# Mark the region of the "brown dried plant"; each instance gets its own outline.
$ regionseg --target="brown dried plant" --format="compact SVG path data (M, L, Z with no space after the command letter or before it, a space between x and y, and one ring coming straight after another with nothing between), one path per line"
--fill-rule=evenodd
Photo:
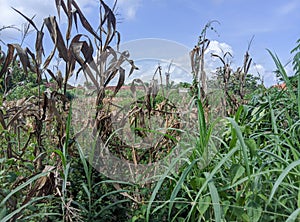
M120 40L120 35L116 28L116 18L112 9L101 0L99 1L100 23L98 28L94 29L88 21L75 0L55 0L59 20L62 19L62 11L66 17L68 24L66 31L62 30L55 16L45 18L40 30L36 25L33 19L28 17L16 9L13 9L28 22L27 31L31 25L36 33L34 51L27 47L23 48L21 44L7 44L7 52L1 56L1 62L0 79L5 81L7 76L14 78L13 65L18 59L26 76L34 74L39 90L38 94L18 101L7 101L7 94L3 95L0 109L1 139L3 143L1 147L5 153L6 158L35 163L32 174L36 174L46 168L45 164L52 163L51 171L57 171L61 169L61 160L54 154L56 149L60 150L67 142L68 146L68 154L72 154L72 145L76 137L66 142L66 122L70 104L67 94L67 90L70 85L70 78L75 75L77 79L81 74L92 83L96 90L96 115L95 122L98 130L106 128L108 123L104 117L103 103L105 96L105 87L114 79L118 78L118 82L113 95L116 95L123 84L125 79L125 69L121 67L124 62L128 62L132 66L129 75L136 69L133 62L129 58L129 52L119 52L118 47ZM42 93L41 88L45 82L43 75L46 79L49 74L54 81L55 87ZM49 54L45 55L45 26L51 38L52 50ZM54 70L49 67L57 56L64 64L64 70ZM35 192L34 188L23 198L26 204L33 196L45 195L45 192ZM53 184L48 184L52 190L46 192L55 194L57 189ZM26 159L30 151L34 157L33 161ZM117 39L117 50L110 45ZM83 27L83 32L79 33L79 24ZM52 182L50 176L45 183ZM13 210L18 206L9 206ZM31 144L35 144L32 151ZM76 32L72 31L75 26ZM19 213L14 219L21 215ZM48 186L43 183L43 187Z
M244 56L243 67L238 67L236 71L233 71L228 60L228 56L232 57L232 55L228 52L223 53L223 57L217 54L211 54L211 56L216 57L221 61L223 66L219 69L220 73L219 73L222 77L222 89L226 95L223 99L223 111L225 115L229 116L237 111L238 107L246 103L245 97L246 93L246 76L248 75L250 67L252 62L252 58L250 58L249 51L251 44L253 40L253 36L248 46L248 48ZM236 84L236 83L232 81L237 81L237 85L236 93L230 93L229 85Z

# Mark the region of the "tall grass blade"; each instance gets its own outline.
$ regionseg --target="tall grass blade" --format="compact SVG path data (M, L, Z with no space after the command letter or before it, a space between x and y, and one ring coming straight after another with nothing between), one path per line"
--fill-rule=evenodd
M199 159L194 159L191 164L187 167L186 167L184 171L181 175L179 179L176 183L176 185L170 197L169 201L169 207L168 220L170 221L171 214L174 203L174 201L183 184L186 177L197 161Z
M45 196L41 196L43 197L38 197L31 200L29 202L17 209L12 212L4 217L5 218L0 218L1 222L11 221L13 217L25 209L26 207L31 206L32 206L33 203L38 201L41 200L48 198L50 197L48 196L49 197Z
M249 164L249 160L247 152L247 146L245 142L240 128L234 119L231 118L227 118L227 119L231 124L233 128L236 133L241 146L244 160L245 166L246 166L246 170L249 181L251 180L250 168Z
M267 96L269 106L271 118L272 130L273 128L274 133L276 136L277 138L278 136L278 130L276 122L276 118L274 113L273 104L272 104L270 96Z
M297 101L298 109L298 116L300 120L300 73L296 74L298 75L298 80L297 91L298 97Z
M166 170L162 176L161 174L161 176L157 182L157 183L153 191L148 204L146 214L146 220L147 222L150 221L150 213L151 207L158 192L162 185L164 181L168 176L169 172L171 172L179 161L180 161L182 157L186 155L186 153L190 152L189 148L179 155L176 159L172 160L171 164L170 165Z
M63 148L63 155L67 160L66 156L67 158L68 144L69 146L70 131L71 125L72 109L72 104L70 104L70 107L67 119L66 128L66 135L65 142Z
M198 115L199 131L199 136L200 143L202 150L205 146L206 134L207 133L205 117L204 111L202 103L200 99L198 99L196 100L197 106Z
M1 201L0 206L1 207L5 204L8 199L13 195L27 186L32 183L36 180L42 177L47 175L50 171L45 171L47 172L43 172L38 174L34 176L24 183L17 187L13 190Z
M281 75L283 79L286 84L287 88L290 93L292 97L293 101L296 101L296 96L293 90L293 86L286 72L284 67L280 61L277 55L272 53L268 48L267 50L271 56L276 66L278 71Z
M295 222L300 212L300 208L297 209L290 215L286 221L287 222Z
M213 207L214 211L215 219L216 222L221 222L222 215L221 214L221 210L220 199L217 188L216 187L212 180L211 179L208 183L208 186L212 200ZM206 172L204 173L207 180L209 177L209 173Z
M111 204L110 204L102 209L101 210L101 211L96 214L95 214L94 218L101 218L101 214L107 210L114 207L116 205L128 202L130 202L130 200L128 199L123 199L125 200L120 200Z
M267 204L267 205L270 204L275 193L282 182L283 180L290 171L297 166L300 165L300 160L298 160L293 162L284 169L278 178L273 187L269 198Z
M77 143L78 150L81 162L83 166L84 171L89 184L90 184L89 169L87 162L81 147L79 143Z
M204 182L202 186L199 190L194 200L194 202L198 202L199 199L201 195L203 190L205 189L207 185L213 177L220 169L226 161L228 161L231 157L239 148L239 147L235 146L237 147L232 148L219 162L211 172L208 177L207 177L205 182ZM191 217L195 207L196 207L196 204L194 204L191 208L187 217L187 221L189 221Z

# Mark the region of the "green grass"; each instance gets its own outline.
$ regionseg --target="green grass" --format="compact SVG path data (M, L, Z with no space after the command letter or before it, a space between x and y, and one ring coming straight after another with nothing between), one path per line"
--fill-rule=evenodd
M0 221L144 221L148 222L157 221L214 221L218 222L229 221L263 222L274 221L300 221L300 52L296 54L293 61L295 76L291 79L277 55L268 50L271 57L281 78L287 85L286 89L268 88L261 87L247 89L247 102L238 101L239 107L219 107L227 96L219 86L220 82L211 81L212 87L208 94L208 104L188 94L183 97L179 92L180 84L171 89L159 89L156 96L145 95L145 91L137 87L135 99L130 90L120 90L110 106L105 100L98 118L109 118L114 110L128 104L126 112L136 106L142 115L135 117L136 123L141 122L145 125L152 125L154 129L143 126L132 126L132 132L148 133L167 140L166 146L156 146L163 151L156 156L171 155L178 151L177 155L165 164L146 182L133 180L138 183L124 181L125 175L119 175L120 180L114 180L100 173L93 165L96 144L90 138L89 132L83 132L77 141L74 136L86 124L84 120L95 118L95 95L88 94L85 89L72 89L64 92L66 97L72 100L72 104L64 101L63 89L58 89L61 80L59 76L48 71L55 80L51 95L43 94L45 85L36 86L41 73L33 73L34 69L27 77L22 69L15 69L14 80L9 94L4 96L4 77L0 81L1 90L0 104ZM94 48L90 48L92 41L76 42L81 35L90 40L87 34L79 34L73 40L67 39L65 45L60 33L60 28L56 26L56 31L50 33L55 41L55 46L66 63L67 68L75 67L75 62L70 54L76 55L63 45L73 46L71 42L81 45L82 67L86 61L91 61ZM114 27L115 22L113 12L100 0L105 18L99 28L102 36L109 37L96 48L111 51L109 43L117 33ZM166 117L166 111L172 113L172 121L178 120L184 127L169 126L170 136L156 130L161 127L158 122L150 123L151 110L154 117ZM119 87L125 78L125 72L122 68L116 52L114 59L108 62L109 70L102 70L107 74L108 80L119 72ZM69 17L75 10L92 38L97 37L77 7L73 8L75 1L68 1L68 5L60 5L68 12L69 25L74 22ZM19 53L26 61L29 57L38 72L41 66L47 68L54 53L46 59L47 66L36 62L33 55L29 55L18 46L17 54L11 55L11 60ZM114 137L121 129L107 132L105 146L114 141L114 148L120 148L122 144ZM143 151L135 156L141 157L139 164L159 161ZM133 150L126 146L119 157L133 162ZM231 82L232 86L228 94L233 96L240 82ZM108 168L107 173L124 172L124 164L115 169ZM30 98L22 106L13 106L16 99ZM195 116L190 119L180 119L176 113L187 113ZM178 142L176 149L165 151L171 147L174 141ZM106 91L106 99L110 99L114 92ZM155 168L149 164L145 173ZM91 72L87 72L90 78L95 79ZM22 79L26 84L18 87ZM200 86L194 91L201 93ZM292 51L299 51L300 45ZM107 30L103 25L108 21ZM103 77L99 71L97 78ZM75 109L78 114L73 116ZM119 67L114 67L116 61ZM225 113L231 116L223 117ZM139 142L136 136L135 142Z

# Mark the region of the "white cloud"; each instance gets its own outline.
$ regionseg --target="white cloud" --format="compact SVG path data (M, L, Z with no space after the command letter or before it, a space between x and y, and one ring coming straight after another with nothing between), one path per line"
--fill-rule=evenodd
M0 0L1 9L0 18L0 28L13 25L20 29L22 25L26 23L26 20L20 15L11 8L14 7L28 17L31 18L35 16L33 20L39 29L41 26L44 18L50 16L57 16L56 6L54 0L25 0L27 1L13 0L8 1L6 0ZM137 11L141 4L141 0L119 0L117 5L120 15L126 19L134 19ZM76 2L87 16L87 17L96 19L90 15L97 12L96 8L100 5L98 0L77 0ZM0 39L6 42L19 42L22 34L15 29L5 29L0 32ZM115 0L109 0L107 2L108 6L112 7ZM63 19L59 22L64 23L67 21ZM61 8L61 14L63 14L62 10Z
M250 69L249 72L255 75L263 75L265 72L266 71L263 65L261 64L253 64Z
M54 1L34 0L28 0L24 1L12 0L8 1L4 0L0 0L1 9L0 18L0 27L9 26L14 26L19 29L22 29L22 24L25 24L27 22L22 16L12 9L12 7L18 10L26 16L30 18L35 16L33 20L38 28L40 28L42 24L44 18L50 15L53 15L56 11ZM20 42L21 37L21 33L14 29L6 29L0 32L0 38L5 42Z
M276 84L277 80L275 73L272 71L265 71L262 76L263 78L263 82L266 87L269 87Z
M210 76L210 74L215 73L216 68L223 66L223 65L220 60L216 57L212 57L211 55L212 53L215 54L219 55L221 58L227 52L228 52L233 56L234 53L232 47L226 43L219 42L215 40L211 41L209 46L205 53L206 53L205 58L205 68L208 76ZM230 57L225 57L228 58L230 62L233 59ZM227 62L227 60L224 61Z
M122 17L124 17L126 19L131 20L135 18L136 17L136 13L138 9L141 5L141 0L120 0L117 2L117 6L120 11Z
M208 50L207 48L207 53L214 53L220 55L221 57L223 52L224 53L228 52L232 54L233 54L233 51L231 46L225 43L219 42L215 40L212 40L209 45Z
M293 0L295 1L290 1L281 6L278 10L278 14L283 15L288 15L297 9L300 5L299 6L299 1L297 0Z
M2 11L0 15L0 26L13 25L19 25L25 22L24 18L13 10L11 7L13 7L20 11L25 15L30 18L36 15L34 19L37 23L41 21L42 21L43 18L55 13L55 8L54 1L36 0L30 0L22 1L14 0L8 1L4 0L0 0L1 10Z
M191 82L192 78L189 55L190 49L178 43L162 39L140 39L134 41L128 42L120 46L121 51L126 49L130 51L131 57L136 63L139 68L140 69L132 74L132 78L151 79L156 69L158 64L160 64L162 68L162 74L164 75L167 70L170 63L172 60L172 65L170 71L171 75L171 79L176 82ZM205 55L205 69L209 78L210 74L215 72L216 68L222 65L220 61L216 57L211 57L211 53L219 54L222 58L223 53L230 52L233 56L233 51L231 46L225 43L221 43L217 41L211 41Z
M25 0L27 1L13 0L8 1L6 0L0 0L1 9L0 18L0 28L13 25L20 29L22 24L26 23L26 20L19 14L12 9L12 7L15 8L28 17L31 18L35 16L33 20L39 29L43 23L43 19L49 16L57 16L56 6L54 0L47 0L49 1L42 0ZM0 38L6 41L18 40L20 38L21 34L14 29L4 29L0 34ZM99 1L93 0L76 0L77 4L81 7L85 14L95 9L95 6L99 5ZM63 14L63 10L61 8L61 14ZM67 22L62 19L62 23Z
M120 45L120 51L128 50L130 54L130 58L134 60L136 65L140 70L135 71L131 78L139 78L145 80L150 80L159 64L162 68L162 73L164 76L166 71L167 73L170 63L172 62L170 69L171 77L172 81L179 81L183 82L187 81L191 81L191 70L189 58L189 53L190 49L182 44L173 41L162 39L139 39L124 43Z
M263 80L265 85L266 81L265 83L266 79L268 82L267 84L273 84L273 80L271 78L272 76L271 75L267 75L267 72L264 66L265 65L260 64L252 63L251 67L250 65L249 73L255 76L257 76L262 80Z

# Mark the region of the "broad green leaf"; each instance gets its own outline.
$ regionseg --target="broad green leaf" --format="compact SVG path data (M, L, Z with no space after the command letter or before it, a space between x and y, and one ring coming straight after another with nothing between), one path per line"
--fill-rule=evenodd
M211 204L211 198L210 196L206 196L204 197L199 199L198 206L198 210L199 208L200 215L203 215L207 210Z
M242 165L238 164L234 164L234 166L233 164L230 170L231 180L231 184L233 184L244 174L245 170L245 169Z
M251 222L255 222L259 221L260 218L262 213L262 209L260 205L254 202L250 202L247 207L247 213L249 217Z
M254 139L246 139L245 142L247 146L249 149L251 158L253 158L255 156L257 148L257 145Z

